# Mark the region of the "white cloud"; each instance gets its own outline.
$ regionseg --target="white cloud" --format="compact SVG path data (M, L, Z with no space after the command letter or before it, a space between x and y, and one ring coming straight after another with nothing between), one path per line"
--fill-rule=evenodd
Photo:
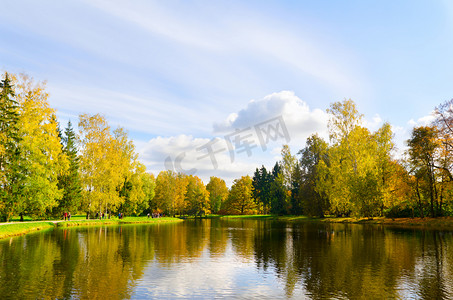
M327 113L319 109L315 109L311 110L307 104L298 97L291 91L282 91L280 92L271 94L259 100L251 100L245 108L236 113L230 115L223 121L214 124L214 133L233 131L236 129L245 128L256 125L276 117L282 117L289 133L290 139L297 141L299 145L304 144L307 137L316 132L327 139L327 127L328 117ZM282 140L281 144L285 143Z
M139 149L140 159L147 167L147 169L157 175L161 170L171 170L199 176L203 181L207 184L211 176L216 176L220 177L226 181L229 186L234 179L248 174L251 175L261 159L256 152L252 152L250 157L243 153L239 153L235 147L231 153L224 138L217 137L212 139L204 138L195 138L189 135L181 135L173 137L161 137L153 138ZM206 145L211 145L213 149L210 156Z
M363 126L368 128L371 131L376 131L382 125L383 121L379 114L375 114L375 115L370 121L366 119L363 122Z
M413 127L420 126L427 126L431 124L435 119L435 116L434 111L430 113L430 114L419 118L415 121L412 119L411 118L408 122L408 126L409 125Z

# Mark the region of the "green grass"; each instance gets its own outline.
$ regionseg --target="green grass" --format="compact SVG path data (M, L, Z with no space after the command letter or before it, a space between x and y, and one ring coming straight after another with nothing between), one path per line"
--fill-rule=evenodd
M122 219L119 219L115 217L110 219L78 219L74 220L71 217L71 221L57 223L58 228L59 227L86 226L93 226L112 225L127 224L150 223L161 223L176 222L180 222L183 220L176 218L167 217L157 218L148 218L145 216L143 217L126 217Z
M269 220L275 220L294 221L316 221L320 219L316 218L312 218L305 216L297 216L287 215L283 216L279 215L272 215L268 214L270 215L229 215L221 216L221 218L230 219L245 219L264 220L262 219Z
M322 218L303 216L290 216L268 215L227 215L219 217L223 219L238 219L261 220L275 220L293 222L334 223L357 224L366 224L387 225L397 227L410 227L412 228L417 227L423 229L453 230L453 217L423 218L387 218L383 217L367 218L341 217L334 217L330 216Z
M184 220L176 218L165 217L159 218L136 217L126 217L123 219L116 218L99 220L100 219L91 219L87 220L81 217L77 218L71 218L71 221L60 221L55 223L51 221L33 222L25 222L8 224L8 223L0 225L0 239L26 234L30 232L46 229L58 227L88 226L98 226L111 225L148 223L149 224L156 224L174 222L180 222Z
M279 217L275 215L224 215L226 216L222 216L222 218L231 219L261 219L276 219Z
M19 235L25 234L31 232L45 229L54 228L54 223L50 222L25 222L23 223L18 223L1 225L0 228L0 239L6 238Z
M20 221L20 216L15 216L13 217L12 217L10 221L12 222L16 222ZM24 221L33 221L33 219L32 218L28 216L24 216Z

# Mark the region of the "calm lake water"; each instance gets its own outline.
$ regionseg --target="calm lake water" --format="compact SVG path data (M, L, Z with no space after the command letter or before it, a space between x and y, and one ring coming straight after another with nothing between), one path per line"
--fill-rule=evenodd
M63 298L86 299L147 299L183 298L198 299L227 298L261 299L265 298L324 299L328 298L345 299L449 299L453 298L453 243L452 232L392 228L379 226L332 224L291 223L266 220L201 220L170 224L136 225L56 229L0 241L0 299L59 299Z

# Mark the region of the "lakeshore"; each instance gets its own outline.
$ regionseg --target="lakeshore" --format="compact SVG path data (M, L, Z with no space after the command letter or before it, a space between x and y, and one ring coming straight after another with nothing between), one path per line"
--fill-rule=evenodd
M411 227L419 229L453 230L453 217L442 217L432 218L428 217L422 218L387 218L383 217L365 218L343 217L332 217L318 218L303 216L287 216L265 215L232 215L228 216L212 216L217 217L235 219L262 219L277 220L293 222L310 222L333 223L356 224L383 225L402 227Z
M203 218L243 219L270 220L275 220L293 222L310 222L356 224L381 225L421 229L446 230L453 230L453 217L423 218L393 218L395 219L381 217L369 218L355 218L351 217L339 218L332 217L320 218L313 218L305 216L287 216L265 215L228 215L224 216L216 215L209 215ZM123 219L114 218L108 219L90 219L86 220L76 216L73 220L69 221L60 220L15 222L5 223L0 223L0 239L27 234L38 231L59 227L92 226L101 226L127 224L156 224L185 221L181 218L165 217L158 218L136 217L127 217Z
M82 219L79 217L75 217L70 221L59 220L39 221L28 221L20 222L0 223L0 239L2 239L26 234L42 230L51 229L57 227L93 226L101 226L127 224L157 224L175 222L180 222L184 221L178 218L166 217L157 218L139 217L126 217L123 219L114 218L108 219Z

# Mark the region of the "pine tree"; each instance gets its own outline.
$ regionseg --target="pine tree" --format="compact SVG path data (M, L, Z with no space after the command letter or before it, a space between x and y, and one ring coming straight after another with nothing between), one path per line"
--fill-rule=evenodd
M19 115L18 111L19 107L18 102L14 99L15 95L12 83L7 73L5 73L5 77L0 83L0 172L0 218L4 221L8 221L12 215L16 212L16 205L15 200L20 192L22 173L20 170L20 142L21 140L19 132Z
M263 165L260 169L257 168L254 174L253 181L253 195L256 200L262 207L262 209L265 214L269 212L271 201L271 193L270 195L271 188L271 184L273 179L271 171L269 173Z
M287 213L286 202L286 190L284 184L284 180L282 168L277 161L273 168L272 173L272 179L270 188L271 202L271 214L277 214L282 215Z
M77 153L76 140L76 136L73 129L71 121L69 121L64 133L66 134L62 138L63 151L69 160L69 169L67 173L60 176L59 179L59 188L63 189L63 196L59 203L57 210L58 214L66 212L74 211L79 208L82 197L82 187L79 175L79 158Z

